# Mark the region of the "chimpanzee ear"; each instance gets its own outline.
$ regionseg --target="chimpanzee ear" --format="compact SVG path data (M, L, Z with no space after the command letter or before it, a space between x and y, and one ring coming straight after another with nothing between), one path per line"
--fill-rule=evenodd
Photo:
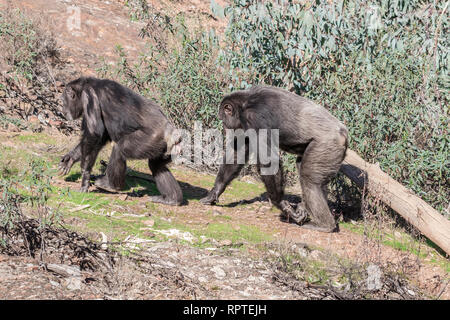
M101 113L98 97L95 92L93 88L89 87L84 90L83 91L81 96L83 108L84 120L86 123L87 129L90 134L100 137L104 134L104 126Z
M234 112L234 109L232 105L230 104L225 104L224 103L223 108L225 115L229 116L233 116Z
M68 86L67 89L67 91L66 91L69 98L73 100L74 100L76 96L76 92L75 92L74 88L73 88L70 86Z

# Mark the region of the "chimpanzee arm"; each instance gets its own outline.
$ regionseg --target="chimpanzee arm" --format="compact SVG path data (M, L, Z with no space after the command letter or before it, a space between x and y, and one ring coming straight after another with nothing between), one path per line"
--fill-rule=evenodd
M225 163L221 164L215 182L213 189L209 192L207 196L199 200L203 204L215 204L220 196L231 182L234 179L238 176L245 164L239 164L237 160L238 159L237 144L235 139L232 143L234 151L234 159L232 164ZM247 140L244 145L245 147L245 163L248 159L249 155L249 145ZM226 161L225 156L223 161Z
M237 177L239 173L244 166L244 164L222 164L219 169L218 175L217 175L213 189L208 193L208 195L199 201L203 204L215 204L220 196L232 180Z
M70 171L73 165L81 159L81 149L84 142L82 141L85 139L81 139L77 146L61 158L61 160L59 165L59 169L62 175L67 175Z
M104 144L101 137L87 136L82 139L81 146L81 171L82 179L80 192L87 192L89 188L90 184L90 177L93 165L95 164L95 161L99 152L102 148Z

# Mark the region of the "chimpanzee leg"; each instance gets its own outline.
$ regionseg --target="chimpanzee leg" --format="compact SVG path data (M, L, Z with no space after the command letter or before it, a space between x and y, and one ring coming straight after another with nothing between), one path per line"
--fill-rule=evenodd
M270 175L260 175L262 180L263 181L267 191L269 199L271 200L272 204L282 211L281 217L287 219L293 219L297 223L301 224L306 216L297 214L292 207L289 201L283 199L284 197L284 180L283 173L281 164L279 167L277 173ZM258 169L261 170L261 165L258 165Z
M108 191L113 192L121 190L125 188L126 170L126 159L123 155L118 145L114 145L110 158L106 171L105 175L95 180L95 186Z
M94 140L86 142L82 141L81 152L82 153L81 160L81 166L82 176L81 187L80 192L88 192L90 184L90 179L91 171L96 159L99 152L103 146L102 140Z
M217 175L213 189L209 192L207 196L199 200L203 204L215 204L220 196L224 191L231 181L237 177L244 166L244 164L222 164L219 169L218 175Z
M157 159L159 160L149 160L149 167L155 180L157 188L161 194L160 196L153 196L149 197L149 201L171 205L181 205L183 202L183 194L181 189L177 181L167 167L168 160Z
M233 163L224 163L220 165L218 173L216 177L214 186L207 195L205 198L200 199L200 203L207 205L215 204L220 196L224 191L229 184L238 176L245 164L239 163L238 158L238 149L244 147L244 162L247 162L249 158L249 146L247 141L243 146L237 146L237 141L233 141L228 147L234 149L233 159Z
M324 232L333 232L336 228L336 222L328 206L325 190L330 177L334 176L339 169L340 165L339 159L334 155L341 153L345 153L345 149L339 148L335 144L331 143L313 141L307 148L300 162L296 162L300 172L300 181L302 188L303 197L302 202L297 209L298 212L304 212L308 214L310 221L302 226L306 228L312 229Z

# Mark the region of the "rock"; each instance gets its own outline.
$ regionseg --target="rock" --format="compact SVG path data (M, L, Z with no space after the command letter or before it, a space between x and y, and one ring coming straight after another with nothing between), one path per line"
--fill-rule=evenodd
M221 268L217 266L214 267L210 269L210 270L215 273L215 277L218 279L222 279L226 277L226 275L225 271Z
M100 232L100 234L102 238L102 242L101 247L103 250L107 250L108 248L108 239L106 235L102 232Z
M20 128L19 128L15 125L11 123L8 123L8 125L7 130L11 132L19 132L21 131Z
M128 198L128 194L124 194L120 196L119 195L119 199L123 201L126 201Z
M230 246L232 245L232 241L228 239L225 239L219 242L220 247L221 246Z
M39 121L38 117L33 115L34 116L30 116L28 119L29 122L33 124L40 124L40 119Z
M47 270L49 270L55 273L65 277L77 277L81 276L81 272L79 266L73 266L58 264L47 264Z
M150 227L153 227L154 223L155 223L153 219L151 219L143 221L144 224Z
M310 254L310 256L312 259L319 260L323 259L325 255L324 254L324 253L318 250L313 250Z
M50 284L55 287L60 287L60 284L58 282L51 280L50 279Z
M72 291L75 290L81 290L82 282L80 277L72 277L65 279L65 285L67 288L67 289Z
M49 124L53 127L57 127L57 128L61 127L62 123L63 123L62 121L54 120L49 120Z
M219 216L224 214L220 211L218 210L217 210L213 210L213 216Z
M200 243L203 244L208 243L206 242L210 241L210 239L202 235L201 237L200 235Z
M31 104L27 102L23 102L21 105L21 109L23 110L26 115L32 114L34 111L34 106Z

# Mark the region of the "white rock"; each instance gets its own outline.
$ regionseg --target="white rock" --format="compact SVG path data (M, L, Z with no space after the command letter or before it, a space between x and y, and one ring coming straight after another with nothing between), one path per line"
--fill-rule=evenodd
M210 269L210 270L215 273L216 278L221 279L225 278L226 276L226 274L224 270L217 266L214 267Z
M76 277L70 277L65 280L65 284L68 290L80 290L81 288L82 282L80 278Z

